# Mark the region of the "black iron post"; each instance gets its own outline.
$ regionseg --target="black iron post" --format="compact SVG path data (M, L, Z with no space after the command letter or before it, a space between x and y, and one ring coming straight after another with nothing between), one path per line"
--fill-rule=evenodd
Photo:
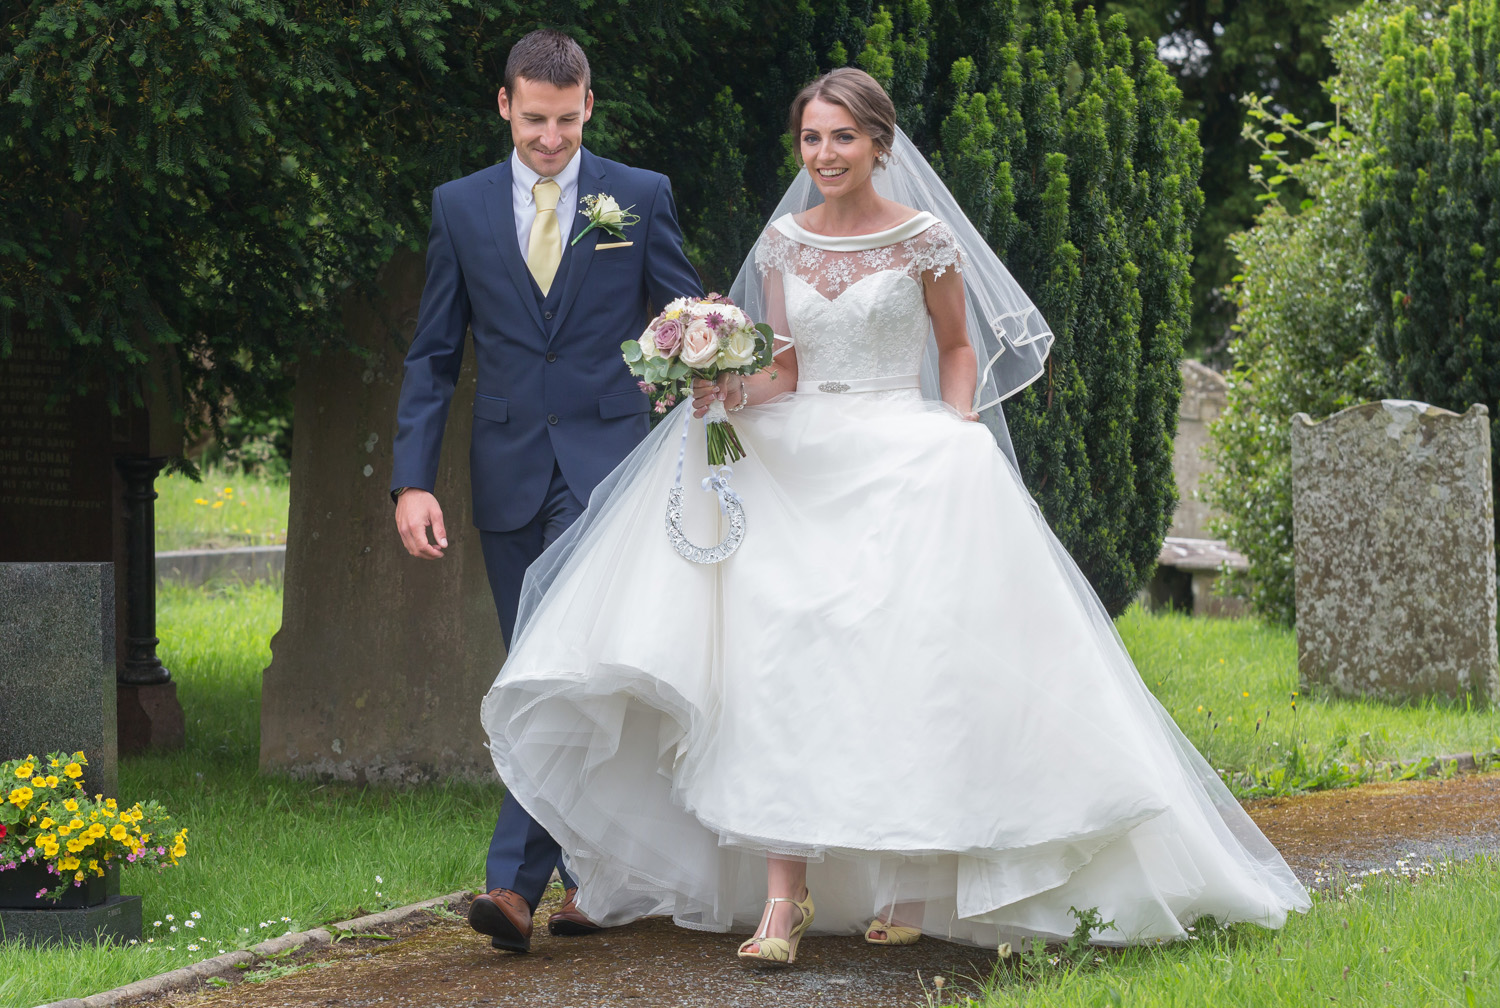
M126 642L123 666L117 672L117 681L125 685L146 686L171 682L170 671L163 666L157 655L155 591L156 583L154 529L154 480L166 461L162 458L122 457L115 460L124 477L126 568L124 581L126 594Z

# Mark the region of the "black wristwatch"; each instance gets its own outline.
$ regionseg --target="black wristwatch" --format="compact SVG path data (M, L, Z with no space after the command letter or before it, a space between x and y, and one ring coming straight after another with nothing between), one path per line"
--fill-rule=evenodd
M393 504L395 504L400 495L410 488L408 487L400 487L391 490L390 494Z

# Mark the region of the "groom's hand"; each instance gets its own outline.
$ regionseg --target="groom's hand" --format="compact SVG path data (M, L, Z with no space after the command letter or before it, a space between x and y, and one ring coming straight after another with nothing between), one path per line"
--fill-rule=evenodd
M427 559L440 559L448 545L441 508L433 494L425 490L410 488L401 493L396 502L396 522L403 545L412 556ZM429 541L427 532L430 526L436 545Z

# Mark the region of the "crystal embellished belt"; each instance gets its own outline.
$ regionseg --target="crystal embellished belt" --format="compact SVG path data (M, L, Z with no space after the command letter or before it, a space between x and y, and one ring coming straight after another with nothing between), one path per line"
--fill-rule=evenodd
M815 393L836 394L884 391L919 387L919 375L913 374L898 376L886 376L871 378L818 381L810 380L799 381L795 390L800 394Z

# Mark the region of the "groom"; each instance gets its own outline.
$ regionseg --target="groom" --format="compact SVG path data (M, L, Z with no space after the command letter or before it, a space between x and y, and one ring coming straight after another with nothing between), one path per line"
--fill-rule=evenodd
M676 297L702 294L696 273L686 257L667 178L597 157L581 147L582 129L593 108L589 66L580 46L561 32L540 29L525 36L510 51L497 104L515 145L509 160L435 189L425 286L400 394L392 483L398 532L413 557L439 559L449 545L441 509L433 493L443 431L469 330L478 370L470 460L474 519L506 644L511 641L525 568L580 515L593 488L647 433L650 402L622 361L620 343L641 334L652 313ZM585 934L599 929L575 908L575 885L561 861L559 845L507 794L487 853L487 893L475 898L467 919L499 949L529 952L533 914L555 867L565 886L566 904L548 920L552 934ZM584 196L606 195L640 219L611 231L589 225Z

